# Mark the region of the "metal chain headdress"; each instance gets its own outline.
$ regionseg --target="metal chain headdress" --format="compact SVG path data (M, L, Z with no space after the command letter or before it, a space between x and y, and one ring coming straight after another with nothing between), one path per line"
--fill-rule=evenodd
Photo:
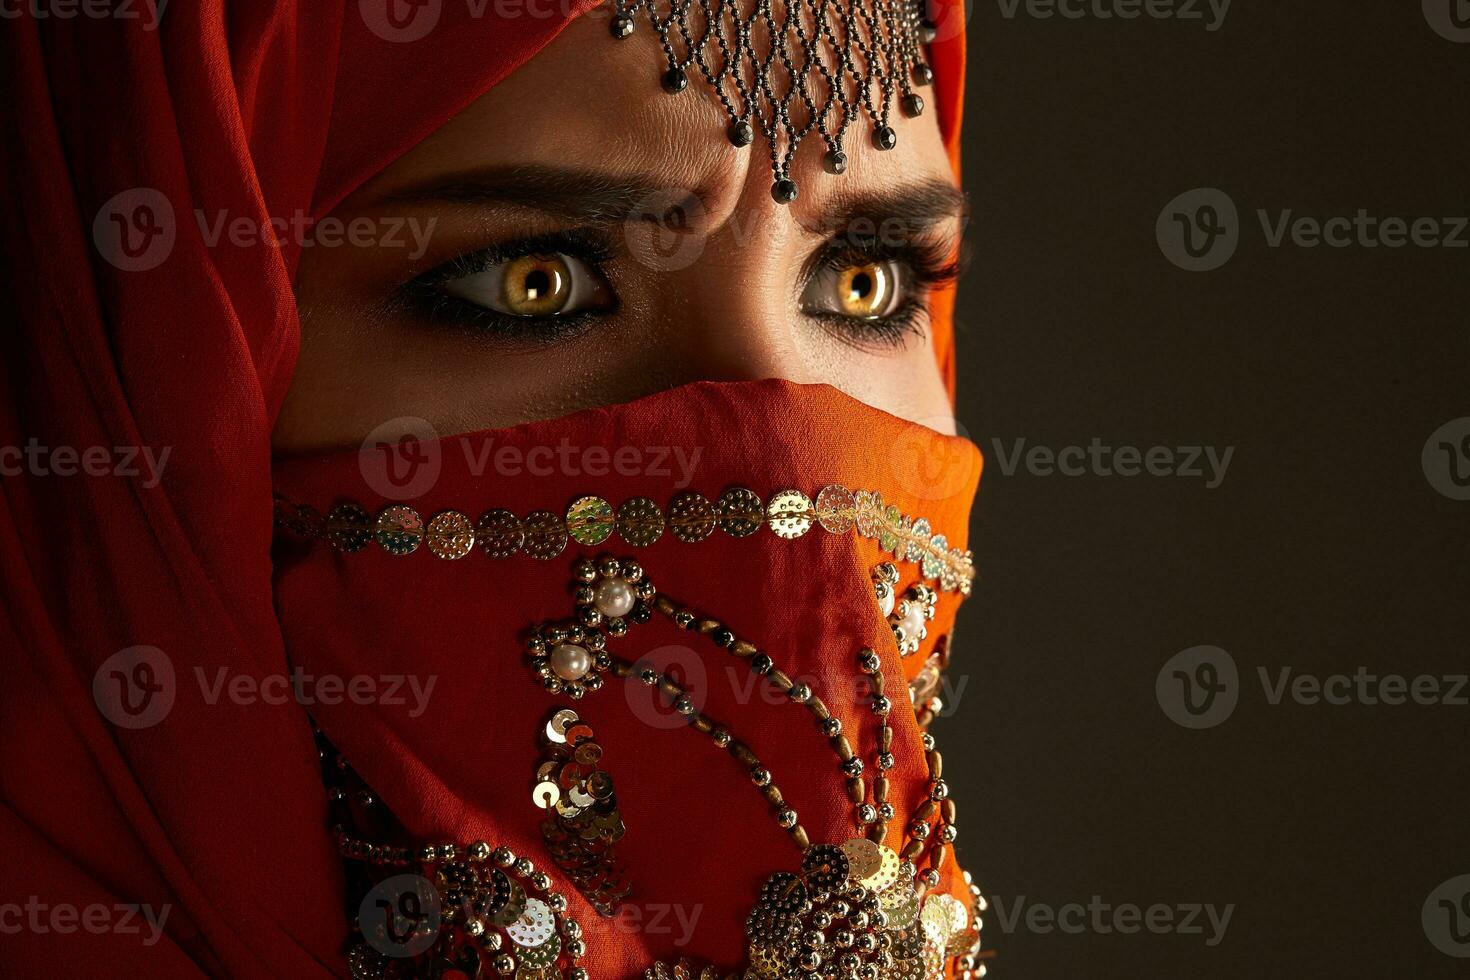
M898 143L889 117L895 102L908 117L923 113L924 100L913 88L930 84L934 73L923 59L921 47L934 39L935 27L922 16L924 0L616 0L610 28L614 38L628 38L635 30L641 10L657 34L666 62L661 84L674 95L687 89L691 73L704 78L723 106L729 119L728 138L737 148L752 144L758 132L766 138L774 181L771 194L778 203L790 203L799 193L789 169L800 142L815 129L827 146L822 165L828 174L843 174L849 163L842 144L848 129L866 115L875 148L888 151Z

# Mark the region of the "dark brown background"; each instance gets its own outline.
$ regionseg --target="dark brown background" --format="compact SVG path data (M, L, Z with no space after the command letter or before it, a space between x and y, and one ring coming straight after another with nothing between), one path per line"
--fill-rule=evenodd
M937 728L960 803L960 854L990 895L1057 906L1068 902L1236 904L1224 942L1206 949L1203 936L1006 933L992 910L984 933L1000 980L1185 977L1465 977L1470 963L1435 951L1419 923L1422 903L1437 884L1469 870L1470 707L1268 704L1254 673L1258 666L1314 673L1462 673L1470 668L1470 575L1465 571L1470 505L1437 494L1421 470L1420 451L1436 427L1470 413L1470 250L1267 248L1254 211L1411 217L1470 215L1470 50L1431 31L1418 3L1236 0L1218 33L1197 22L1006 19L997 0L977 0L971 19L966 174L975 209L961 315L961 421L989 456L972 536L982 577L957 636L958 712ZM1189 478L1004 475L991 442L1084 446L1095 435L1114 445L1235 445L1228 476L1217 490ZM1235 715L1215 729L1190 732L1167 719L1154 696L1155 675L1171 655L1200 643L1225 647L1240 666L1243 688ZM1168 263L1155 240L1154 222L1167 202L1193 187L1224 189L1241 209L1242 244L1221 270L1190 274Z

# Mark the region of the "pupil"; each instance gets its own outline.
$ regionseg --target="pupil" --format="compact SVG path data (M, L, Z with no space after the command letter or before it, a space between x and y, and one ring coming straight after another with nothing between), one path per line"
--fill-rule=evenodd
M860 299L865 297L871 293L872 289L872 280L870 274L863 272L859 272L854 275L851 280L851 293L854 299Z
M523 289L528 299L537 300L549 293L551 286L551 279L547 272L541 269L536 269L529 272L524 279Z

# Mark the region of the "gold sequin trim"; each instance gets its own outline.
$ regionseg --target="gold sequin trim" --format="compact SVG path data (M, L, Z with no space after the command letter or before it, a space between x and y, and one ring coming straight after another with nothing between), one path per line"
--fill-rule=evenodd
M650 497L632 497L615 508L606 498L590 495L577 498L562 516L547 510L532 511L522 519L506 509L487 510L475 525L459 511L442 511L426 529L418 512L402 503L385 506L374 519L357 503L338 503L323 519L313 508L276 498L275 524L295 534L324 538L342 553L358 552L374 541L388 554L409 555L427 541L429 552L448 560L463 558L477 543L488 557L503 559L522 552L536 559L553 559L564 552L570 540L591 548L608 540L614 531L633 547L647 547L661 540L666 530L680 542L695 543L708 539L718 529L735 538L751 537L765 527L781 539L800 539L816 525L833 534L858 533L898 560L918 566L923 576L945 591L970 595L975 574L971 552L950 547L947 536L934 532L928 520L905 515L874 490L853 490L834 484L821 488L814 500L798 488L780 490L766 502L748 487L729 487L714 503L697 492L685 491L674 497L666 512Z

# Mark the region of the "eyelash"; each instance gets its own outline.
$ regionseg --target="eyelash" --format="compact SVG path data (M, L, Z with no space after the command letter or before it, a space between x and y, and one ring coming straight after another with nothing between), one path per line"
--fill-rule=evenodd
M596 319L615 312L617 308L590 310L539 318L507 315L457 297L444 290L445 283L484 272L498 264L535 254L562 253L582 261L607 278L602 268L616 256L614 244L606 233L591 229L575 229L530 237L456 256L399 287L393 304L397 312L408 312L436 324L458 328L476 335L492 334L514 340L548 344L575 336ZM840 339L856 346L901 347L910 336L922 333L928 315L927 300L932 292L957 280L960 263L951 260L948 244L918 241L897 245L859 238L831 242L808 261L802 277L802 288L823 267L839 271L854 265L892 261L902 265L909 291L900 308L883 318L856 318L821 310L804 311Z
M959 262L950 259L951 248L947 243L917 241L895 245L872 239L853 237L845 241L831 242L810 261L802 277L805 284L821 267L838 271L853 266L890 261L901 263L907 278L908 294L899 308L886 317L862 319L824 311L810 311L805 314L816 319L841 339L858 346L875 343L888 348L900 348L909 337L921 334L927 322L929 296L935 291L956 282L960 271Z
M399 287L394 304L395 311L406 311L439 325L454 327L478 335L489 333L517 340L551 343L574 336L596 318L614 312L617 308L580 311L557 316L536 318L504 314L452 295L443 288L446 283L484 272L496 266L528 255L562 253L577 258L602 273L601 267L614 257L615 251L610 239L599 231L577 229L530 237L456 256Z

